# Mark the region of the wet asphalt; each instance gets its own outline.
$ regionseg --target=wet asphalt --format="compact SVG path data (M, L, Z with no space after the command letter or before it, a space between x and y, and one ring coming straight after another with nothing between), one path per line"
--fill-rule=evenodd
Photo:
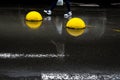
M67 11L66 10L65 7L56 7L55 11L54 11L52 16L49 16L44 13L43 12L44 9L49 7L44 6L40 7L30 6L24 7L20 5L19 5L15 7L1 7L0 10L0 78L3 79L8 80L15 79L13 80L18 80L16 77L19 77L19 80L23 80L24 80L26 76L27 78L35 80L39 79L47 73L54 73L58 74L63 73L67 73L69 76L74 74L72 73L77 73L80 75L86 73L91 75L93 74L97 75L97 76L102 74L102 79L100 75L100 79L101 80L105 80L105 76L103 77L104 74L110 74L108 75L114 74L118 76L117 79L115 75L116 80L119 78L119 73L120 61L119 63L120 57L119 51L120 49L120 14L119 16L120 8L118 7L109 8L89 7L84 7L72 6L72 10L73 14L70 18L65 18L63 14ZM43 20L39 22L38 21L39 27L36 29L32 29L27 25L30 24L37 24L35 23L28 23L25 19L26 14L33 10L39 11L43 18ZM66 24L70 19L75 17L80 18L85 21L86 27L81 34L81 30L77 31L77 33L75 29L70 29L66 28ZM79 34L76 36L72 33ZM71 30L73 33L68 32ZM82 79L77 79L80 80ZM92 80L94 79L89 79Z

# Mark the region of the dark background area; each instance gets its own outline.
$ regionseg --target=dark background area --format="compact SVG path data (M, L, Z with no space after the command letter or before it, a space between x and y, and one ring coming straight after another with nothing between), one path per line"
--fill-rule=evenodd
M15 5L14 6L19 4L20 5L25 5L23 6L28 5L26 6L30 5L28 6L32 5L30 6L35 5L33 6L37 5L35 6L46 5L50 5L52 1L55 1L53 0L2 0L1 2L0 0L0 5L3 6L4 5L9 6L7 5L11 6ZM105 0L107 1L103 0L71 0L71 3L79 3L92 4L97 4L101 6L102 7L110 7L112 3L120 3L120 1L118 0Z

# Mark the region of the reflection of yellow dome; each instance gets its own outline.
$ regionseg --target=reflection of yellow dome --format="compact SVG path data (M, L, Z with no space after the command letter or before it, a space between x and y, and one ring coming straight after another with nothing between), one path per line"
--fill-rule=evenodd
M77 37L82 35L85 31L85 29L74 29L66 28L67 33L74 37Z
M27 26L32 29L36 29L40 27L42 25L42 21L25 21Z
M26 20L31 21L39 21L43 19L40 13L36 11L31 11L29 12L28 12L26 16Z
M81 28L85 28L86 26L85 27L85 22L80 18L74 17L76 18L72 18L67 22L66 27L77 29Z

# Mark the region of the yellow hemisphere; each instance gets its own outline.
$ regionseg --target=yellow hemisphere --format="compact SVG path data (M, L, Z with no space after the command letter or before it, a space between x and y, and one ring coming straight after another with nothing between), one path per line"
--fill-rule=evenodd
M39 21L43 19L41 14L39 12L35 11L31 11L27 13L26 16L26 20L31 21Z
M74 17L76 18L72 18L69 20L68 21L66 25L66 27L71 28L78 29L81 28L79 29L84 28L86 27L86 26L84 21L80 18Z

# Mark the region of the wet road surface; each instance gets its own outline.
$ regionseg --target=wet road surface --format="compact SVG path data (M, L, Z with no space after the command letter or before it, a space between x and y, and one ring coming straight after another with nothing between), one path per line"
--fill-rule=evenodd
M119 63L120 57L119 51L120 49L120 14L119 16L120 9L118 8L109 8L87 7L72 7L73 15L73 16L69 18L65 18L63 15L65 11L61 7L56 8L56 9L52 16L48 16L43 13L43 8L35 8L29 7L23 8L25 7L17 6L19 7L11 8L0 8L0 64L0 77L1 79L10 80L39 80L41 79L46 80L59 79L61 80L67 78L65 79L71 80L69 79L75 80L73 79L80 80L82 79L87 80L108 80L112 79L119 80L120 78L119 72L120 62ZM74 17L78 17L84 20L87 26L85 29L81 31L81 30L76 32L76 30L67 29L66 26L67 21ZM40 12L43 17L43 21L35 23L28 23L30 22L25 21L25 17L27 13L32 10L36 10ZM37 29L32 29L31 30L30 25L35 25L35 24L39 25Z

